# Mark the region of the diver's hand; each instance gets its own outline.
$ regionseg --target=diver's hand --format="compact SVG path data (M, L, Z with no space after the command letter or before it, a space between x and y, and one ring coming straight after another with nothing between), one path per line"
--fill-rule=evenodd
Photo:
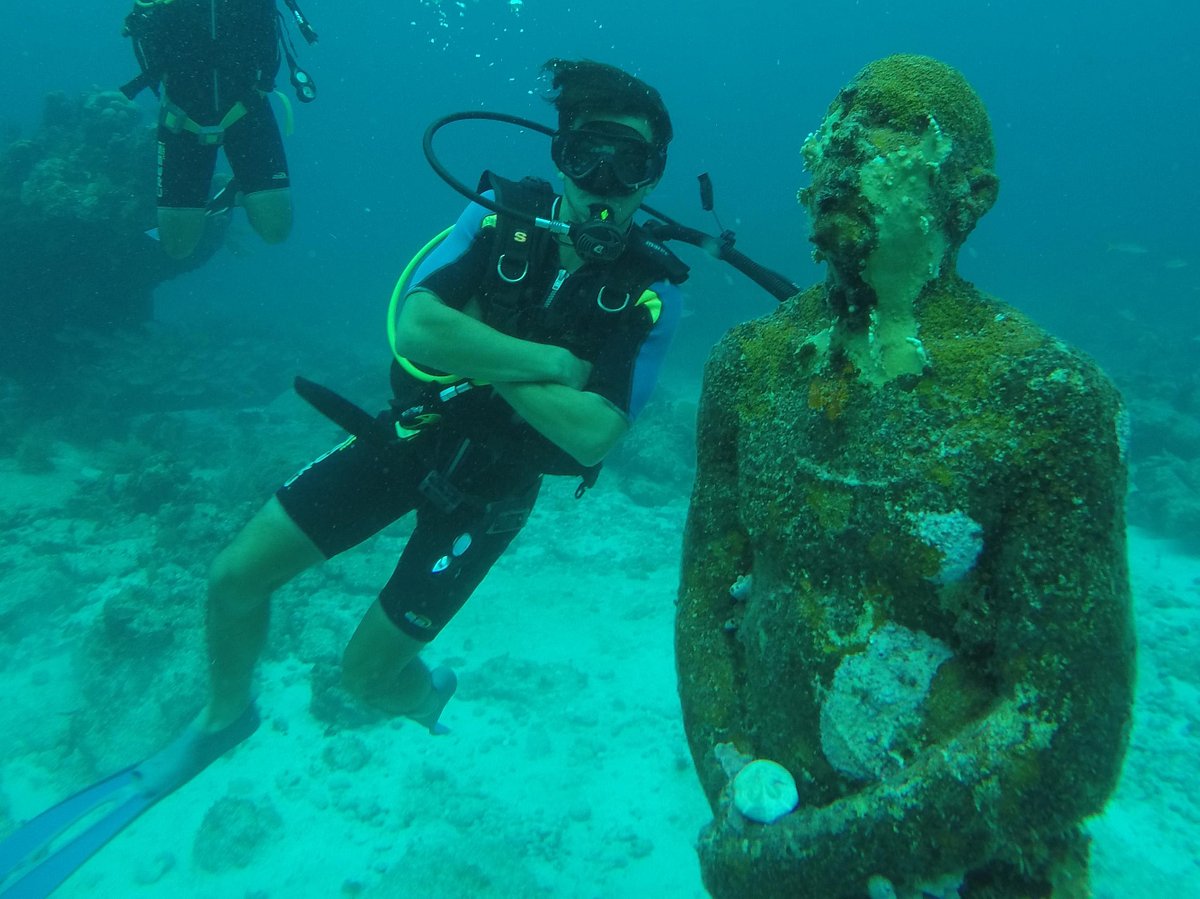
M558 364L560 370L556 382L576 390L582 390L589 381L593 365L577 357L565 348L555 347L560 351L561 357Z

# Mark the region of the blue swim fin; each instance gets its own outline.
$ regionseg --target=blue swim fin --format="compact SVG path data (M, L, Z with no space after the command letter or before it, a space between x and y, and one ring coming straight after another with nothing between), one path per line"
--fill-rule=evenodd
M444 666L439 666L430 672L431 691L424 705L405 716L426 727L432 735L444 735L450 733L450 728L440 722L440 716L457 689L457 677L451 668Z
M155 803L155 799L136 792L131 797L34 867L0 895L6 899L41 899L48 896L85 862L143 812Z
M86 788L30 820L0 844L0 883L28 859L41 851L53 840L83 817L107 801L117 793L130 787L136 782L133 773L135 766L131 766Z
M214 761L250 736L258 728L260 718L253 704L235 722L219 732L204 734L190 729L160 752L85 789L30 820L0 844L0 884L20 869L25 869L20 878L0 891L0 899L41 899L48 896L93 855L146 810L184 784ZM58 838L86 816L116 802L116 806L45 858L35 861Z

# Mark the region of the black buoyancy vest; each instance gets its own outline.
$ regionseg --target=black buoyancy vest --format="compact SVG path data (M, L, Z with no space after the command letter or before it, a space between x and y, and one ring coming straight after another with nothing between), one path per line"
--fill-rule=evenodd
M557 264L555 236L514 216L500 213L490 217L492 254L479 295L483 305L485 323L511 336L561 345L586 361L595 361L596 352L614 328L636 327L644 325L645 311L637 308L644 292L657 281L684 282L689 268L663 245L653 240L638 225L631 226L625 251L614 262L586 264L568 276ZM552 218L557 195L547 181L530 177L515 183L486 171L480 181L479 191L494 190L498 205L535 217Z
M637 306L645 290L657 282L683 283L689 270L681 260L635 225L631 229L625 252L614 263L585 265L560 281L565 274L558 266L555 236L517 216L498 212L484 219L483 232L493 244L483 278L475 292L483 306L483 322L510 336L563 346L590 363L616 328L647 328L646 311ZM525 462L548 474L579 475L584 479L577 496L594 483L601 465L583 467L543 438L515 431L523 445L501 449L504 442L493 429L511 416L511 409L501 402L488 399L491 394L472 391L447 402L445 422L452 430L489 431L495 450L523 456ZM548 182L530 177L516 183L485 171L478 191L494 190L498 205L535 217L551 218L557 196ZM442 386L420 385L393 362L391 378L398 408L423 403L436 410L438 403L430 399Z
M211 81L215 74L221 81L221 89L239 99L252 90L271 91L281 62L279 18L274 0L175 0L170 3L139 6L126 18L125 31L133 39L134 51L143 74L121 89L129 95L144 87L155 88L164 77L172 77L172 93L187 106L196 105L192 95L205 100L212 94Z

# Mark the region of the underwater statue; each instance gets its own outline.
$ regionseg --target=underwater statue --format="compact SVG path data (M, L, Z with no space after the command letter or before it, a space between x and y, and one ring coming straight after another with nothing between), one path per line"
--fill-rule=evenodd
M678 676L687 737L715 819L701 833L699 851L704 883L714 897L1084 897L1088 894L1088 840L1080 822L1101 810L1117 781L1131 725L1135 647L1124 530L1126 420L1118 393L1094 363L956 274L957 251L998 194L990 124L979 98L957 71L928 57L893 56L868 65L842 90L802 152L813 183L800 193L828 279L788 300L772 315L735 327L715 348L707 364L699 417L697 474L686 531L676 630Z

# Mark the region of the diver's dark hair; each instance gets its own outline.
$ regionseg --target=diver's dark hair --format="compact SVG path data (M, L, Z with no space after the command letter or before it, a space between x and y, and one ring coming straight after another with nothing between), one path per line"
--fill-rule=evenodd
M557 109L559 120L559 130L567 130L580 118L599 115L626 115L644 117L650 126L656 144L664 149L674 136L668 111L659 92L648 84L620 69L607 64L589 60L572 61L554 58L543 64L543 70L552 76L551 90L547 98Z

